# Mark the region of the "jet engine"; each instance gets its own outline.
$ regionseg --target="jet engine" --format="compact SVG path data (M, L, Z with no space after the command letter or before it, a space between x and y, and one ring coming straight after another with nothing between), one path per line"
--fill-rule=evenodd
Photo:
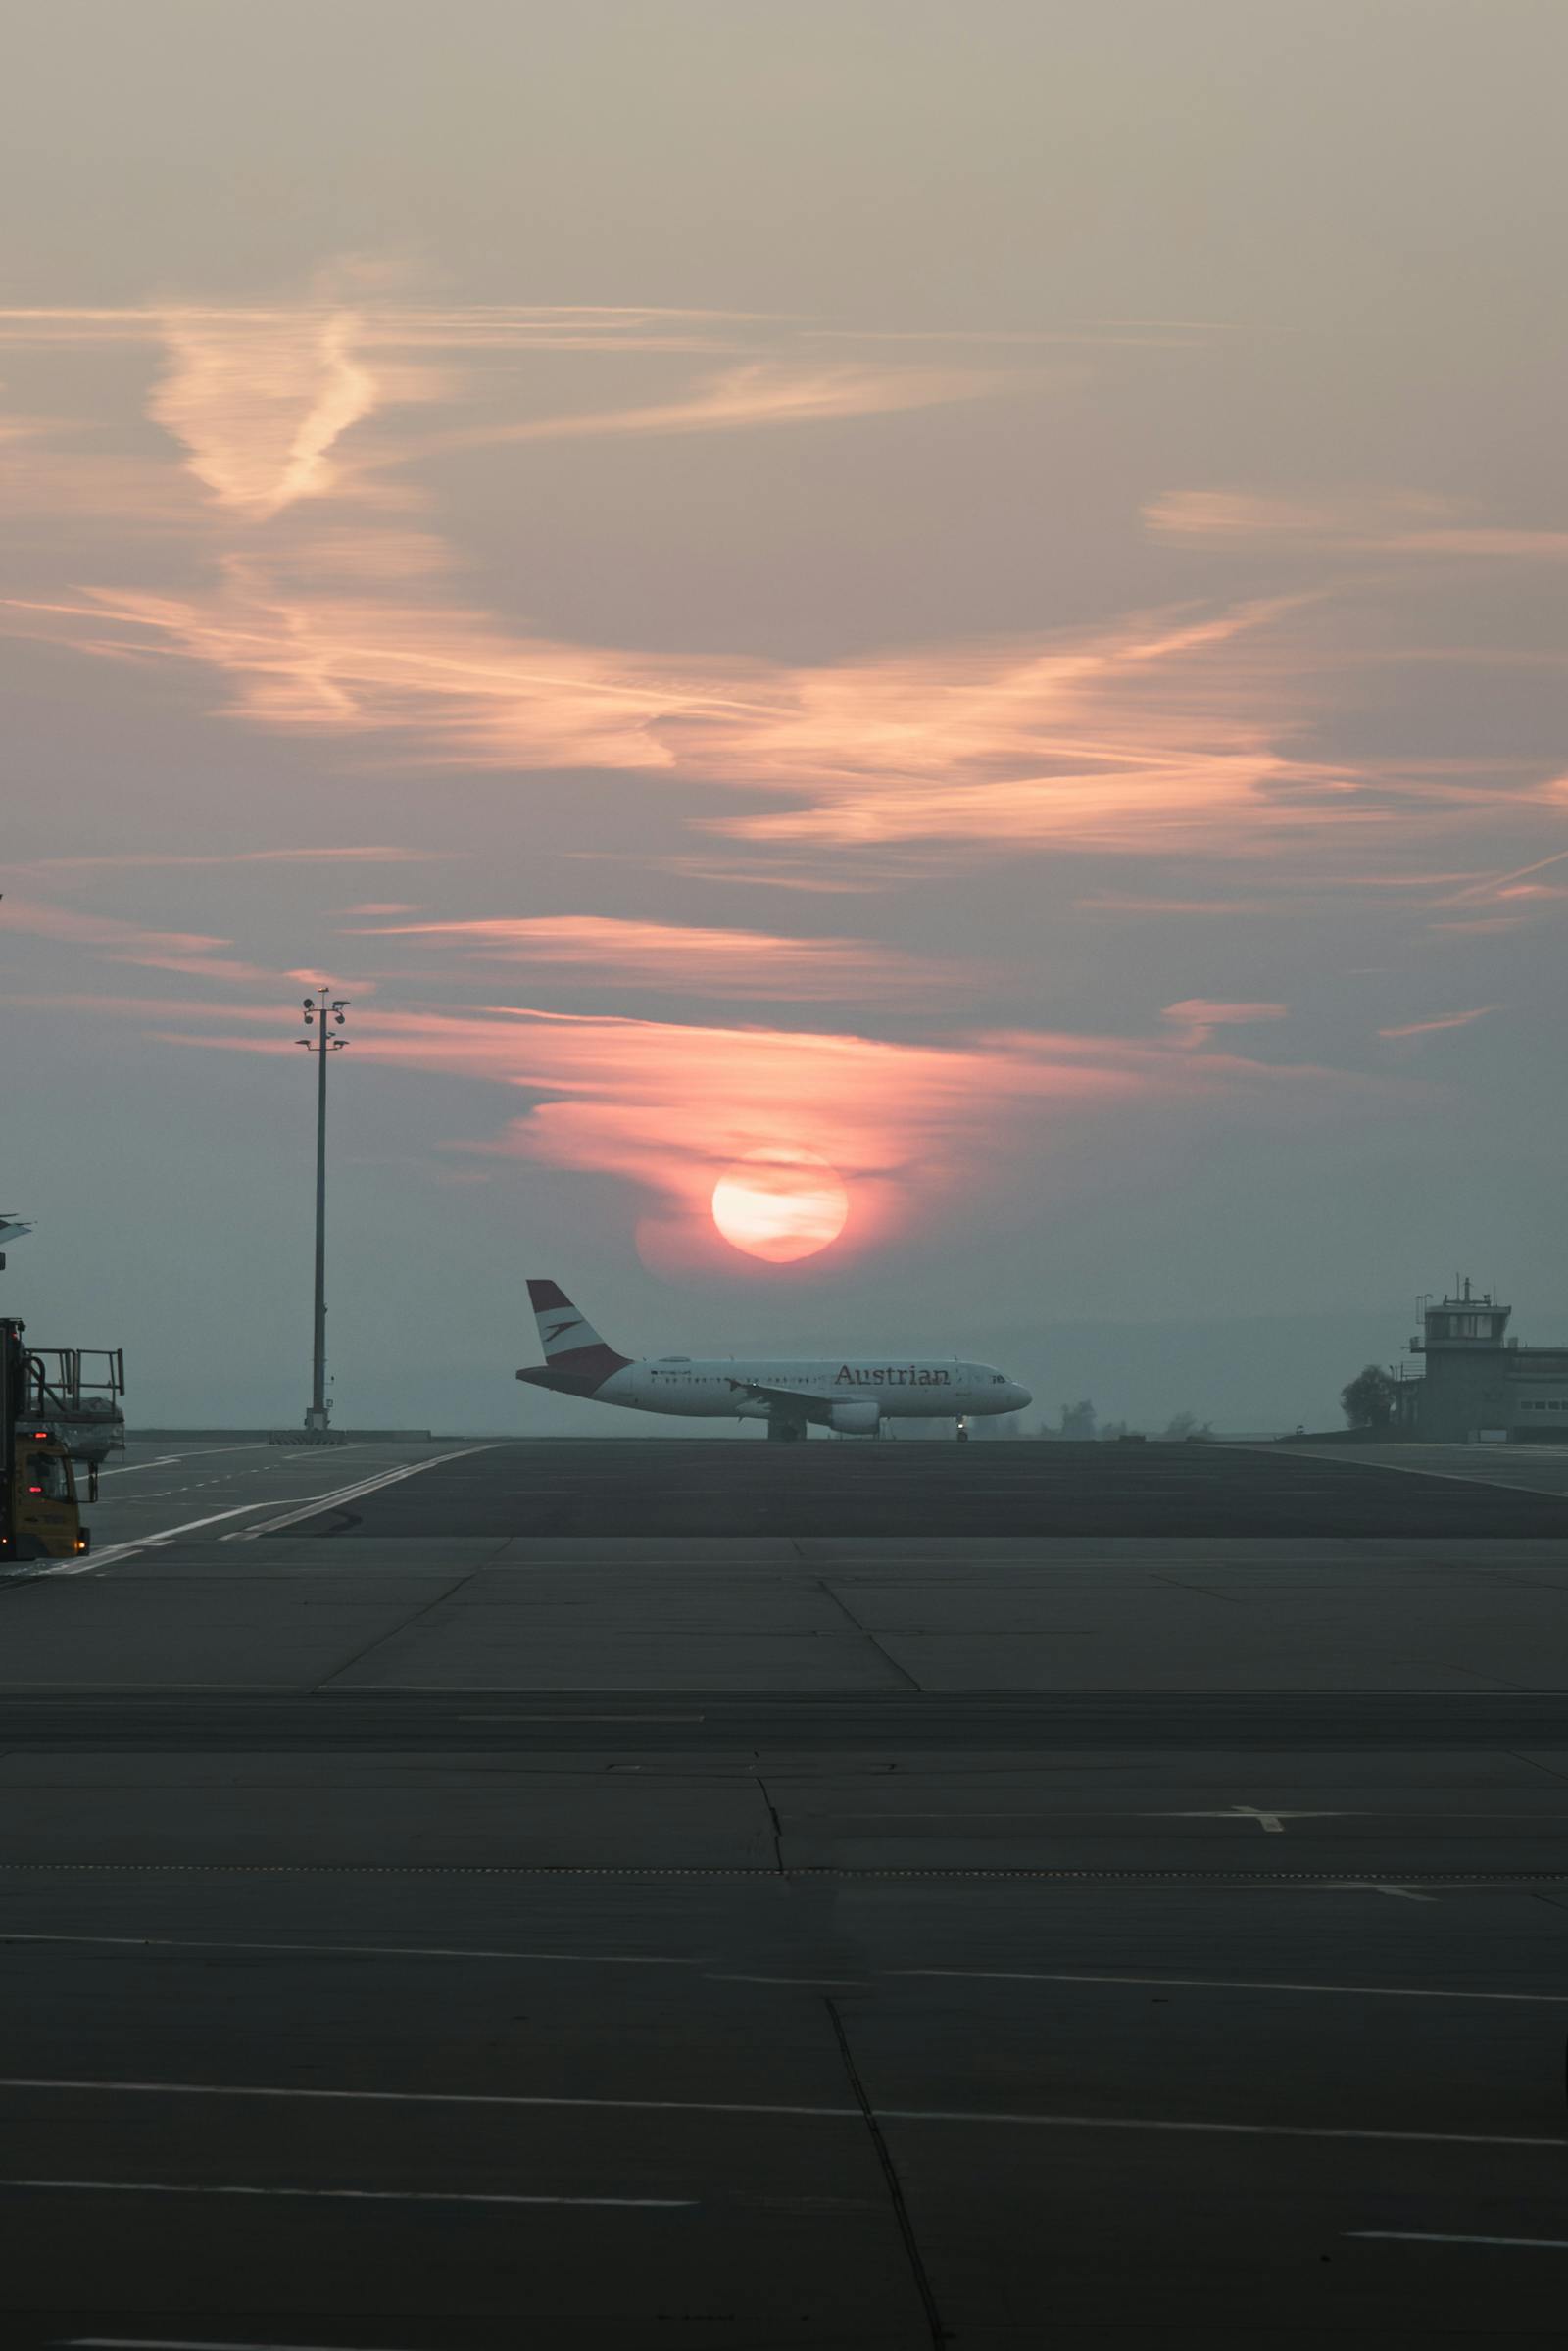
M839 1434L871 1436L878 1432L881 1410L874 1399L834 1400L830 1406L830 1427Z

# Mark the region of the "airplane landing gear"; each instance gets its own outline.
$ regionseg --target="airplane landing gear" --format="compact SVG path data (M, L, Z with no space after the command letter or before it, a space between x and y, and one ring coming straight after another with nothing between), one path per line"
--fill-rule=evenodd
M967 1442L970 1434L966 1417L959 1416L956 1423L956 1438L957 1442Z
M802 1421L779 1415L770 1415L767 1424L766 1435L769 1442L794 1442L805 1441L807 1434L806 1424Z

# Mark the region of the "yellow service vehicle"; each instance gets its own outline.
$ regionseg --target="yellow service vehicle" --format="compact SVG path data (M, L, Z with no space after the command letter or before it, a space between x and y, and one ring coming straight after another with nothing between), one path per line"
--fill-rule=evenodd
M75 1462L87 1463L86 1499L96 1499L98 1463L105 1452L123 1442L123 1420L119 1401L124 1386L120 1350L96 1350L105 1363L102 1379L84 1373L82 1349L28 1349L21 1321L0 1318L0 1563L81 1556L90 1549L90 1535L81 1522Z
M64 1445L46 1428L34 1429L24 1424L15 1430L15 1466L7 1484L10 1503L5 1540L0 1538L0 1556L20 1559L60 1558L85 1554L90 1548L90 1533L82 1526L72 1459Z

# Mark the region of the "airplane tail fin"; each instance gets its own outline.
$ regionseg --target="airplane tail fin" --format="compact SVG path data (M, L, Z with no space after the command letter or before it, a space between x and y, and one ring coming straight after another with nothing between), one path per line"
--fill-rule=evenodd
M530 1278L527 1285L547 1372L597 1384L627 1364L630 1359L612 1349L553 1279Z

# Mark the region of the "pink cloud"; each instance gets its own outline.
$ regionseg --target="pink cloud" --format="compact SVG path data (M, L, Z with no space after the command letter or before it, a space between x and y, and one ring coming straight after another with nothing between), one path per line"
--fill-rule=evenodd
M1500 1008L1495 1005L1487 1005L1422 1021L1379 1028L1376 1034L1385 1039L1401 1039L1469 1026Z
M31 859L25 866L12 869L39 874L70 870L208 868L256 863L305 864L342 862L420 863L464 856L469 853L386 846L334 848L311 846L210 853L115 853Z
M220 956L213 952L231 944L225 939L200 934L161 931L111 918L18 898L7 892L0 914L9 930L103 952L119 962L217 979L248 982L272 979L276 975L255 965Z
M1289 1007L1282 1004L1267 1002L1230 1002L1194 998L1162 1007L1161 1018L1174 1023L1180 1032L1179 1042L1194 1048L1206 1044L1217 1028L1270 1021L1289 1017Z
M874 416L971 399L995 393L1005 379L993 372L974 369L818 364L808 367L783 362L752 361L714 374L679 400L628 408L481 424L429 437L408 452L416 456L442 449L574 438L662 435L754 428Z
M633 984L675 991L762 1000L830 1001L869 992L881 997L927 993L943 976L935 967L863 940L843 937L800 938L755 931L659 923L592 915L560 915L394 925L368 935L417 938L460 950L469 961L562 966L602 985Z
M1289 749L1280 653L1255 646L1287 608L1263 602L1203 614L1137 618L1034 643L954 647L795 669L754 661L624 652L510 636L479 615L383 593L341 594L236 555L225 563L222 589L202 600L105 590L51 608L70 642L122 657L128 629L149 649L203 662L228 677L233 713L270 728L377 740L383 754L478 768L540 769L586 766L670 773L725 790L788 796L792 808L710 818L706 829L768 851L890 847L926 858L956 844L984 855L1013 845L1143 855L1179 849L1241 855L1331 821L1337 832L1386 821L1376 809L1352 805L1354 777L1302 759ZM375 534L366 535L364 565L373 567Z
M255 519L265 519L300 498L324 495L338 485L330 453L341 436L374 410L383 395L374 374L357 349L359 321L351 311L302 311L241 320L212 314L171 312L164 322L170 363L149 403L150 416L185 447L189 468L220 503Z
M1145 508L1145 521L1153 534L1193 544L1296 543L1386 555L1453 556L1558 562L1568 558L1568 530L1494 525L1460 519L1468 511L1459 501L1414 492L1367 490L1336 498L1294 499L1233 491L1171 491Z
M1185 1039L1128 1039L1020 1030L978 1032L928 1043L897 1043L863 1035L644 1020L499 1006L463 1014L384 1008L367 1012L354 1031L356 1058L401 1069L468 1076L538 1098L494 1143L473 1148L617 1178L632 1188L665 1243L678 1250L708 1246L710 1194L720 1173L755 1152L807 1151L827 1162L847 1186L853 1207L845 1246L869 1247L960 1196L973 1206L1026 1154L1037 1162L1062 1125L1152 1104L1217 1107L1230 1102L1295 1118L1365 1084L1309 1066L1271 1067L1235 1053L1192 1052ZM294 1006L197 1006L169 1001L80 998L67 1001L138 1021L168 1042L276 1054L292 1051Z

